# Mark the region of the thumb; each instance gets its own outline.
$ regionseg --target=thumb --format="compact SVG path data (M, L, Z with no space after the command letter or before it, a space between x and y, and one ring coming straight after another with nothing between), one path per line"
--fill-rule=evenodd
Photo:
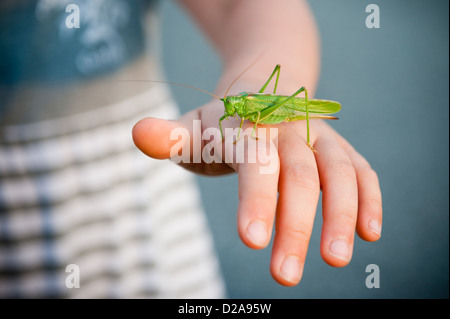
M183 123L176 121L172 121L154 118L148 117L150 118L145 118L138 122L133 128L132 135L134 143L138 149L148 156L157 159L166 159L170 157L171 153L175 151L177 152L180 150L172 150L175 144L179 144L179 148L183 147L178 140L171 139L171 132L176 129L183 128L187 128Z

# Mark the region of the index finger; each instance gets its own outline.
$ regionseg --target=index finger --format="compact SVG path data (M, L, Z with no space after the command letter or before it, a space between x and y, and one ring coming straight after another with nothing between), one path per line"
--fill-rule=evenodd
M241 239L247 246L257 249L264 248L270 241L276 209L279 171L279 160L277 151L271 141L265 143L258 142L258 150L265 147L269 149L268 159L273 167L273 171L264 171L265 164L261 157L257 154L253 154L254 150L247 148L243 163L240 163L237 167L239 182L238 228L239 235ZM251 155L256 159L256 163L248 162Z

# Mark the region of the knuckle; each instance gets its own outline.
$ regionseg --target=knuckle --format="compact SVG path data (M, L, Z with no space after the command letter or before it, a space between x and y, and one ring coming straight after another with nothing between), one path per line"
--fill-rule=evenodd
M315 191L320 188L320 184L317 170L316 166L309 164L305 164L295 163L297 164L291 165L287 168L287 174L290 180L297 184L300 184L304 188Z
M302 223L298 223L290 225L289 226L289 227L284 230L289 238L290 238L290 241L297 242L308 242L310 238L311 232L311 228L306 225Z
M264 208L271 207L273 204L274 199L273 198L274 195L269 193L269 191L260 190L259 192L252 192L251 194L244 192L238 192L238 198L240 202L244 202L255 210L257 210L257 208Z
M354 226L356 223L357 218L355 217L357 216L356 212L352 212L352 211L347 210L345 211L344 211L337 213L335 217L338 221L341 224L354 227Z
M354 167L350 160L344 159L334 161L330 164L331 166L330 168L334 171L346 177L350 177L354 178L356 175Z
M376 172L371 168L369 167L367 167L363 169L358 173L365 179L371 181L378 182L378 176Z

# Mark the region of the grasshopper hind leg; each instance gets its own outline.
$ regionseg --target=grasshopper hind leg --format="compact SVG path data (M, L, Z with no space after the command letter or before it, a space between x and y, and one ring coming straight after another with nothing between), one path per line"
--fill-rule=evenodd
M276 91L278 83L280 73L281 65L279 64L277 64L274 69L272 73L269 77L265 84L262 86L258 93L263 93L266 88L274 76L276 74L277 74L275 82L273 94L276 94Z
M304 89L305 93L306 111L306 115L307 133L307 145L314 153L318 154L318 153L311 144L310 139L310 134L309 117L309 111L308 104L309 104L308 97L308 93L306 89L306 88Z
M315 149L314 148L309 142L307 142L307 146L311 149L312 152L313 150L313 153L318 154L318 151Z

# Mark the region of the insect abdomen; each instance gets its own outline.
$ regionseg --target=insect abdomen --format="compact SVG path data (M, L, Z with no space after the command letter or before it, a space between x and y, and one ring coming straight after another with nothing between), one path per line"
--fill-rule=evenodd
M267 107L280 102L287 98L289 96L265 94L250 94L245 100L245 104L248 112L260 111ZM342 108L339 102L317 99L308 99L308 108L310 113L317 113L332 114L337 112ZM297 97L290 100L275 111L274 114L290 116L295 116L299 112L306 113L306 99Z

